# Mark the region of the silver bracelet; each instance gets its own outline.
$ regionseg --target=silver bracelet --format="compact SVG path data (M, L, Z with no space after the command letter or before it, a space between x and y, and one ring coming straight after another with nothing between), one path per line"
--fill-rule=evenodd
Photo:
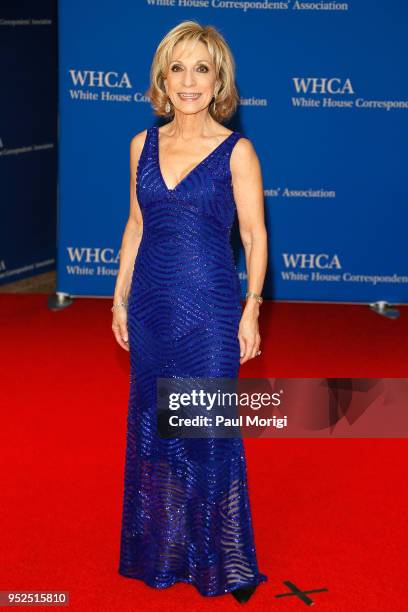
M118 302L111 307L111 311L113 312L115 308L121 307L125 307L123 308L127 309L127 302Z

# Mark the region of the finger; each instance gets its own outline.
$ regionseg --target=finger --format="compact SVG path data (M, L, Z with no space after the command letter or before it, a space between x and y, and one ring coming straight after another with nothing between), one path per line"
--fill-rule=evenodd
M254 343L253 350L249 358L251 359L259 355L260 353L260 336L261 335L257 334L256 339Z
M254 347L253 353L251 355L251 359L258 356L258 357L261 355L260 342L257 342Z
M258 354L259 349L260 345L260 335L258 334L256 334L253 344L253 348L251 352L250 359L251 359L257 356Z
M258 334L257 351L256 355L260 356L262 351L261 350L261 338L259 334Z
M118 343L124 350L129 351L129 347L128 343L125 343L120 335L118 335L117 339Z
M120 331L119 327L114 327L116 328L112 328L113 330L114 335L117 342L123 349L129 351L129 345L123 341L121 332Z
M257 356L258 355L259 345L258 343L254 343L253 348L251 354L249 358L251 359Z
M128 332L127 327L125 322L121 321L119 325L122 339L125 343L128 342Z
M242 363L244 363L250 359L250 356L253 350L254 343L250 341L247 338L246 343L246 348L244 356L241 362Z
M241 336L239 336L240 350L240 358L242 358L244 356L246 348L246 343L245 339Z
M246 362L248 359L249 352L250 350L250 346L247 339L244 338L244 349L243 354L240 360L240 362L241 364Z

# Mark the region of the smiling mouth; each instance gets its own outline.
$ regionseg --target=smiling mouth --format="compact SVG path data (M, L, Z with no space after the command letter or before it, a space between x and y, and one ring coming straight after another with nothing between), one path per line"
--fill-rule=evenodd
M201 96L201 93L191 93L181 92L177 95L183 100L194 100Z

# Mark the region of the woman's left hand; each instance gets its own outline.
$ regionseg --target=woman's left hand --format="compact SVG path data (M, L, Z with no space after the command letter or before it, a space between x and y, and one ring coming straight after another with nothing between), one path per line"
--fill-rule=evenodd
M241 318L239 326L238 337L240 345L240 365L255 357L260 353L260 342L261 340L259 332L258 317L258 311L252 310L249 312L244 312Z

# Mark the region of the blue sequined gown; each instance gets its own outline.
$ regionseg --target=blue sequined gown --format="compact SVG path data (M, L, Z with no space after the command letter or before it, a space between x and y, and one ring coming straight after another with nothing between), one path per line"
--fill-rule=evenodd
M119 573L124 576L142 580L151 587L162 588L178 582L192 583L203 596L220 595L240 587L256 585L268 579L258 569L249 501L244 446L241 438L160 438L157 433L156 394L156 377L238 377L240 344L236 335L242 310L239 282L229 238L236 211L231 182L230 154L241 133L233 131L172 190L166 187L159 164L158 126L148 128L137 170L137 195L143 218L143 234L136 259L128 301L128 323L130 358L130 384Z

